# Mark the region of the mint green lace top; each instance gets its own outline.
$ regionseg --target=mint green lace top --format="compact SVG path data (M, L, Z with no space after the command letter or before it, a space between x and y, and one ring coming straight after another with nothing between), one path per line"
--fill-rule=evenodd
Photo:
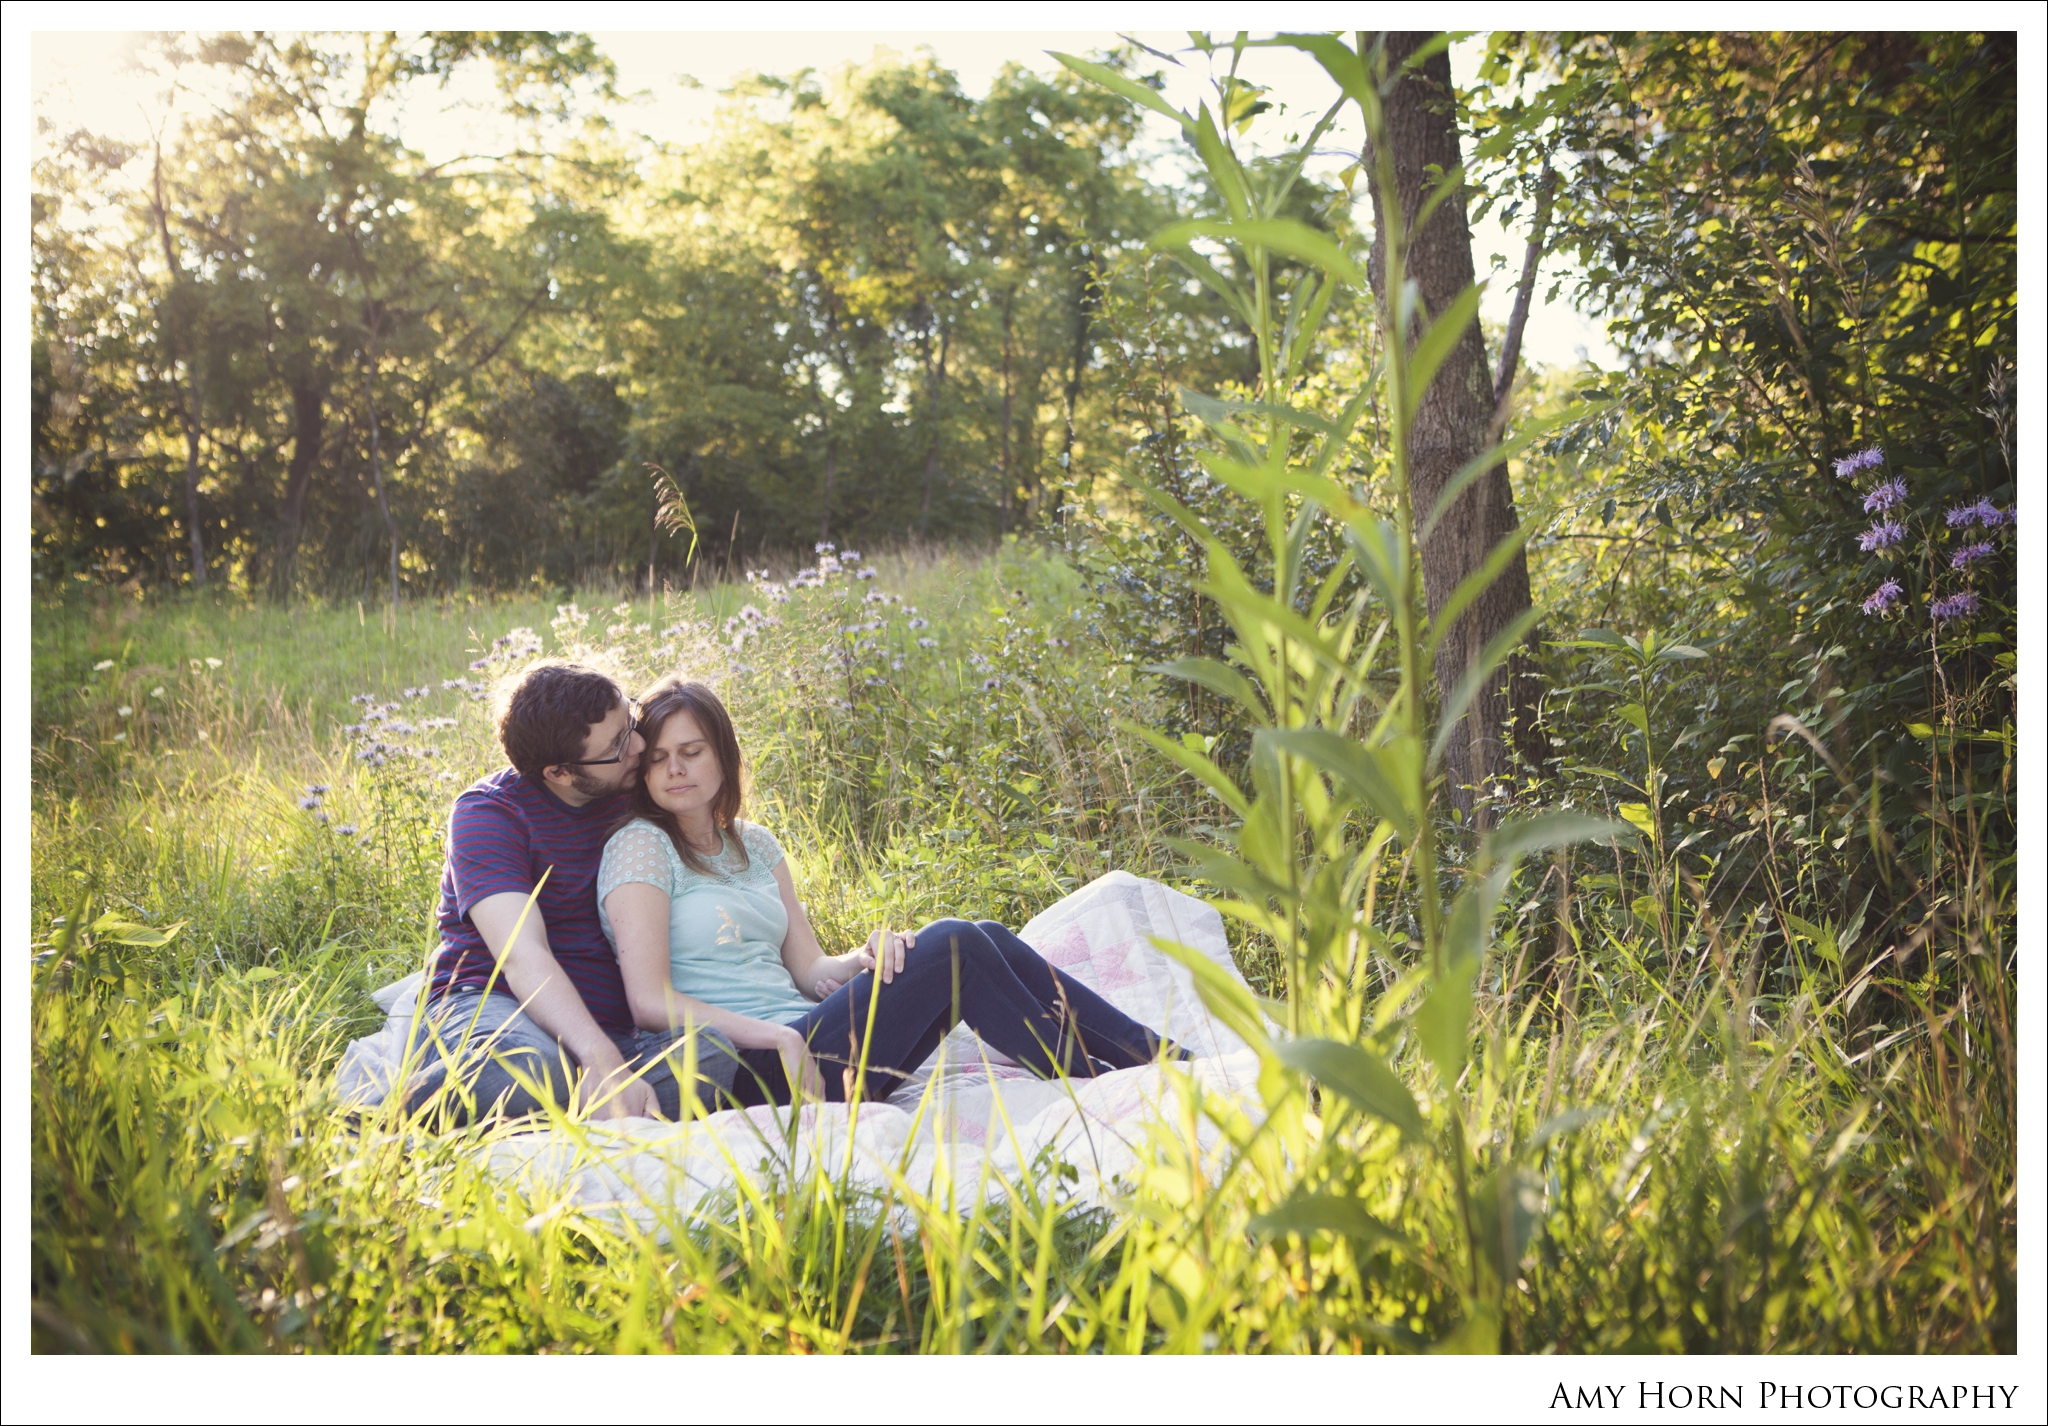
M790 923L773 870L785 857L774 836L761 826L737 821L708 875L688 869L666 832L644 820L635 820L615 833L604 848L597 883L600 925L616 952L617 940L604 901L617 886L636 881L660 888L670 899L670 960L672 984L679 993L741 1015L781 1025L798 1019L814 1005L796 987L780 957ZM731 849L735 834L744 845L748 863L742 870Z

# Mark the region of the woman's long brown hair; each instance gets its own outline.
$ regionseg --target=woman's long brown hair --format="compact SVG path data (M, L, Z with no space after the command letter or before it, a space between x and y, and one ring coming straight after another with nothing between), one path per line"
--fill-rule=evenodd
M743 806L745 768L732 721L722 702L707 684L673 675L656 682L642 694L640 728L649 751L643 755L641 774L632 784L629 795L633 807L619 825L641 817L665 831L685 865L698 874L713 874L705 856L690 846L675 815L655 802L646 784L651 751L667 721L678 712L689 712L711 745L721 767L722 784L711 805L712 820L722 833L731 832ZM735 835L726 838L743 871L749 863L743 840Z

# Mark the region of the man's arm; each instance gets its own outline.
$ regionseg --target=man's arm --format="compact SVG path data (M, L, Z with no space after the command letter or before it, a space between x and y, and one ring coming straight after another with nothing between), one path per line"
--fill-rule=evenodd
M577 1096L597 1118L658 1117L657 1097L643 1079L631 1079L618 1048L595 1020L551 951L537 904L529 910L529 897L516 892L502 892L484 897L470 908L469 917L499 963L500 977L533 1022L564 1045L586 1071Z

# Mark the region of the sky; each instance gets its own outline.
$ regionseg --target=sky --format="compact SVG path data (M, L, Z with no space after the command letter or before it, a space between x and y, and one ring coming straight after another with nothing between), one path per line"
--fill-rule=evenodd
M619 129L678 146L705 136L722 91L749 71L789 74L804 67L825 72L867 61L880 49L907 56L928 48L971 95L984 95L1003 64L1014 62L1048 75L1059 67L1048 51L1086 54L1118 43L1115 32L1080 30L953 32L634 32L598 30L593 37L618 69L618 90L629 100L611 112ZM31 37L31 83L35 113L61 135L82 126L109 137L141 141L167 110L154 85L126 66L138 36L130 31L36 32ZM425 88L399 117L400 138L434 161L467 152L491 152L506 137L488 107L488 90L480 83L468 91ZM1297 52L1272 48L1249 56L1241 71L1267 87L1280 112L1261 119L1250 135L1255 145L1275 145L1319 114L1335 95L1333 85L1310 58ZM1556 303L1543 302L1550 280L1567 270L1555 257L1543 267L1524 339L1524 360L1545 365L1616 362L1602 325L1574 311L1562 293ZM1505 232L1491 218L1474 224L1474 262L1482 277L1492 271L1494 254L1505 256L1506 268L1491 279L1481 307L1488 320L1505 323L1526 240L1524 234ZM1183 67L1165 66L1168 102L1187 109L1211 95L1207 58L1183 53ZM1155 173L1166 176L1184 149L1175 126L1162 116L1147 115L1146 140L1158 157ZM1333 175L1359 146L1355 112L1334 128L1315 167ZM1169 54L1186 47L1186 32L1131 31L1129 36ZM1454 76L1467 83L1477 59L1477 41L1453 49ZM186 106L204 102L204 89L179 101Z

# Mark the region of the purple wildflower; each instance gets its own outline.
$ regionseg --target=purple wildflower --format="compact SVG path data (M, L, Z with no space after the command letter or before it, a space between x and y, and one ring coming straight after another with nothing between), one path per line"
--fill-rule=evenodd
M1840 459L1835 464L1835 470L1838 478L1849 478L1861 470L1875 468L1883 463L1883 454L1880 447L1874 446L1865 450Z
M1986 497L1971 505L1952 508L1947 512L1946 523L1951 528L1961 528L1978 525L1988 528L1997 528L2014 522L2013 511L2001 510Z
M1903 478L1894 477L1875 488L1866 495L1863 508L1867 514L1886 511L1905 500L1907 492Z
M1881 614L1888 611L1899 599L1903 592L1901 584L1895 579L1887 579L1862 603L1862 611L1866 614Z
M1957 550L1952 558L1951 569L1962 569L1976 560L1992 554L1996 548L1991 542L1979 541Z
M1904 539L1905 528L1897 522L1888 520L1875 525L1861 535L1859 543L1862 551L1870 552L1898 544Z
M1979 601L1975 591L1965 590L1935 601L1930 606L1931 617L1938 622L1969 616L1977 612Z

